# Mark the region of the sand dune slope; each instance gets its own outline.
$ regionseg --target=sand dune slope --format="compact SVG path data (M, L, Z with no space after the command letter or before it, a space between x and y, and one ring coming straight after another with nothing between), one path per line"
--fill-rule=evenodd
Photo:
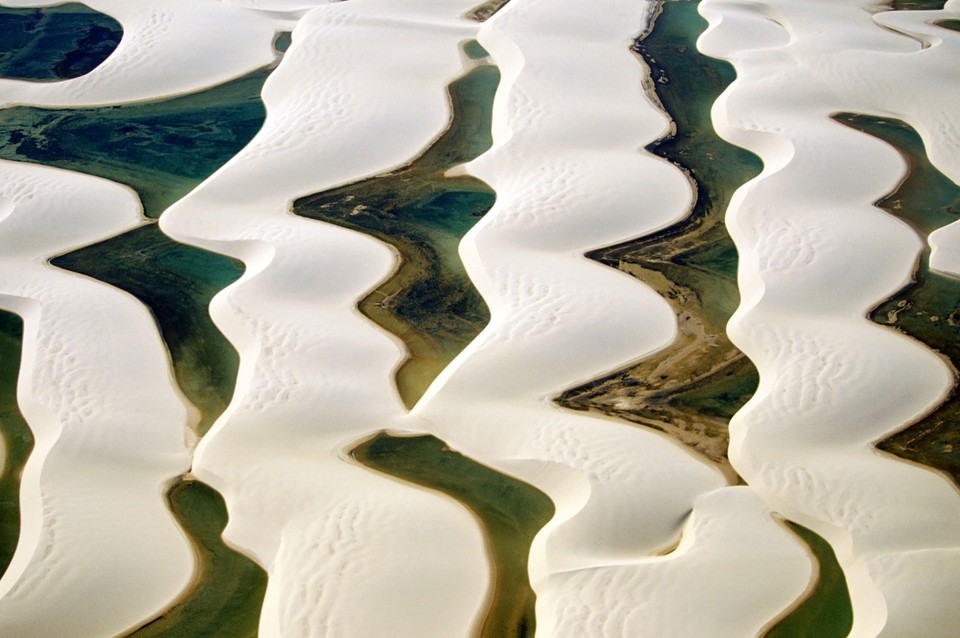
M768 166L763 175L740 191L727 220L742 257L740 281L745 301L729 327L733 338L759 366L762 382L757 396L734 418L730 453L735 467L773 508L825 534L838 550L854 598L855 635L952 635L960 622L949 594L960 582L960 505L956 488L944 477L875 452L871 444L933 408L953 383L952 372L937 355L919 343L867 321L866 313L908 281L922 245L910 228L871 205L894 188L905 170L895 150L827 119L833 112L852 111L904 119L921 133L932 161L956 180L960 146L957 142L957 79L947 80L956 62L956 35L927 23L942 13L869 13L867 3L773 1L761 4L705 0L701 8L713 27L699 42L704 51L733 61L740 76L716 105L714 119L723 136L758 153ZM943 234L937 266L954 271L947 234ZM766 36L752 49L747 35L755 30Z

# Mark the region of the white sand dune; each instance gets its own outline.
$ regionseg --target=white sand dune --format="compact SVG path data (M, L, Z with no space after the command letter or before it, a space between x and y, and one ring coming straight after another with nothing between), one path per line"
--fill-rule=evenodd
M210 314L241 354L234 400L190 457L189 425L195 417L172 381L170 364L148 311L124 293L44 264L45 259L141 224L134 195L104 180L24 164L0 163L0 304L26 319L18 399L38 442L23 477L22 543L0 584L0 636L111 636L148 619L178 596L192 576L191 548L164 505L164 484L189 468L224 495L231 519L224 538L262 564L270 575L260 636L457 636L477 631L493 581L479 526L463 506L355 465L345 451L379 429L433 433L473 458L538 486L556 503L558 513L534 541L529 567L537 601L538 635L755 636L808 590L816 570L801 543L776 520L777 514L798 521L831 540L846 574L855 607L854 636L951 636L960 623L952 595L960 581L960 512L957 490L940 475L875 452L872 443L933 408L954 381L947 365L926 347L866 320L868 310L907 281L923 243L906 225L871 206L901 180L904 165L894 149L827 119L839 110L903 118L921 133L932 161L956 182L960 177L960 113L955 72L960 35L930 24L958 13L957 0L944 12L883 12L866 0L702 0L711 27L700 48L734 63L740 76L714 108L715 124L726 138L761 155L765 172L737 193L727 221L741 254L742 307L730 325L731 335L761 370L761 390L732 423L731 461L750 486L729 487L719 471L665 435L554 406L557 392L667 347L677 330L668 304L633 278L583 258L584 251L661 229L686 213L693 194L682 172L640 149L664 132L668 121L643 94L650 82L628 46L650 17L653 2L513 0L484 26L462 19L475 0L149 0L88 0L123 23L125 36L117 52L85 78L41 84L0 79L0 103L78 107L148 100L206 88L275 61L274 34L294 29L292 45L264 87L266 125L243 151L161 217L161 229L175 239L244 260L245 276L216 297ZM489 326L439 377L411 413L403 407L393 381L403 345L361 316L355 304L397 264L394 251L369 237L290 214L292 199L402 166L442 132L451 118L445 87L469 65L458 47L477 36L504 77L494 105L494 148L464 169L495 187L498 202L462 243L461 256L493 315ZM930 234L934 268L960 274L960 224ZM9 7L53 4L13 0Z
M123 37L117 49L102 64L84 76L57 82L33 82L0 78L0 105L35 105L49 107L78 107L107 105L157 99L200 90L275 62L276 55L272 43L277 32L291 30L296 23L297 14L264 13L228 6L216 0L156 0L146 3L117 0L87 0L83 3L116 19L123 26ZM41 7L62 4L61 0L5 0L3 5L11 7Z
M168 358L149 312L134 299L105 285L47 266L44 259L140 224L139 205L131 191L99 179L43 167L0 162L0 200L7 211L0 224L0 304L24 317L25 328L18 400L37 442L22 479L20 544L0 584L0 635L15 637L115 634L162 608L187 585L193 570L192 550L170 514L163 494L166 484L190 466L186 435L193 416L173 383Z
M260 629L261 636L352 635L440 636L464 635L477 623L491 579L478 525L465 509L442 497L401 484L344 461L341 449L383 428L417 426L400 420L405 412L394 385L393 373L403 356L401 346L357 312L356 301L395 267L394 251L363 235L289 214L293 198L391 169L408 161L445 128L451 116L444 87L464 70L459 44L473 37L478 25L457 18L472 5L447 2L357 2L321 6L302 19L282 63L267 82L263 95L268 111L265 127L249 146L203 185L164 214L160 226L175 238L240 257L249 267L242 280L214 299L213 317L241 352L241 370L233 403L198 448L194 472L223 493L232 517L224 537L255 556L268 570L271 578Z
M715 108L715 124L725 137L758 153L769 165L764 174L739 192L727 221L741 254L741 280L745 301L729 327L734 340L758 365L762 378L759 394L734 418L730 454L735 467L769 505L832 539L846 573L854 602L855 636L953 636L960 623L951 593L960 582L960 501L955 486L938 474L877 453L871 445L934 407L953 382L952 372L937 355L913 340L870 323L864 314L907 282L921 247L911 228L871 206L874 201L893 190L904 172L902 159L887 145L827 120L833 112L852 111L904 119L921 133L933 163L958 180L958 86L955 76L957 37L927 22L950 14L935 12L869 14L870 3L772 1L763 4L704 0L702 8L712 27L699 43L705 52L732 60L740 75ZM938 252L940 269L955 270L948 236ZM750 33L765 33L761 47L750 47Z
M675 318L667 302L632 278L582 258L584 251L654 231L687 213L692 193L685 177L667 162L637 150L663 133L667 121L644 96L642 64L627 51L652 5L516 1L482 28L479 39L501 65L505 80L495 103L495 147L467 168L496 188L498 203L464 239L461 249L468 271L492 310L491 324L434 383L413 413L430 419L442 437L472 456L539 486L557 503L559 513L536 539L529 568L537 595L538 631L545 635L697 635L693 628L711 626L711 636L743 636L755 633L804 591L811 574L807 556L754 500L741 496L737 508L707 506L706 522L689 523L680 550L667 557L648 558L675 545L697 497L726 485L719 471L664 436L611 420L560 410L550 400L561 389L667 346L675 335ZM702 525L724 527L723 542L696 531ZM771 574L760 559L730 560L731 555L772 558L780 569ZM727 580L762 583L748 592L722 586ZM679 588L695 584L710 596L677 596ZM732 534L737 525L758 524L757 536ZM733 613L750 593L750 614ZM687 624L681 618L693 604L700 613ZM545 475L544 464L557 468Z

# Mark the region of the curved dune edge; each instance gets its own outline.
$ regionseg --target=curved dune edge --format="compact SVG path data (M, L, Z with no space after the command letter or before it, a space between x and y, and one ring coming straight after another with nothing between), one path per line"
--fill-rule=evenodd
M176 239L237 257L248 265L243 278L213 299L211 315L241 354L241 365L233 402L198 447L193 473L223 494L231 514L224 538L256 558L270 574L259 635L465 635L478 624L491 579L482 536L474 517L451 500L401 484L347 462L345 450L354 442L381 429L425 430L407 415L394 386L394 370L403 358L402 346L360 314L355 303L394 269L395 255L388 247L364 235L294 215L288 210L293 199L401 166L444 130L450 118L445 86L464 72L459 43L474 38L477 26L459 17L473 5L437 1L403 5L376 1L323 4L305 15L294 30L292 44L263 90L268 115L263 129L247 148L161 217L161 228Z
M664 300L632 278L586 260L584 251L661 228L689 209L690 187L680 170L638 150L661 134L667 122L643 94L643 66L628 49L653 5L594 4L514 0L482 28L478 39L500 66L503 78L494 106L494 148L466 167L497 190L498 201L460 246L469 273L492 311L491 323L438 378L412 413L429 420L439 436L471 457L531 483L552 497L558 513L533 542L529 570L537 595L538 635L699 635L738 636L754 634L805 590L812 572L805 550L780 529L757 499L743 489L728 488L720 473L665 436L606 419L559 409L550 400L560 389L666 346L675 337L675 317ZM781 569L772 577L764 564L775 556ZM678 593L688 588L711 592L701 597ZM732 578L744 586L735 591L721 585ZM733 530L743 523L751 530L737 538ZM681 548L663 557L677 541L682 535ZM715 536L698 529L729 530Z
M140 224L139 205L132 192L107 181L44 167L4 162L0 164L0 197L11 210L0 223L0 297L4 306L24 317L24 335L18 401L37 442L21 480L21 534L16 553L0 584L0 633L6 636L112 635L139 621L177 595L188 583L193 567L192 550L164 504L165 484L189 467L187 428L193 415L172 380L168 358L148 311L130 297L103 284L46 266L43 260L70 248Z
M116 19L123 26L123 36L117 49L100 65L84 76L59 82L32 82L0 78L0 105L34 105L52 107L99 106L157 99L197 91L242 75L254 69L274 63L276 55L272 45L276 32L292 28L297 14L269 14L228 6L215 0L154 0L147 5L116 0L84 0L84 4ZM62 0L11 0L3 4L10 7L40 7L59 4Z
M729 325L731 336L761 370L759 393L731 422L731 461L768 505L818 532L831 542L846 573L854 608L853 636L951 635L960 619L948 593L960 579L960 511L957 491L942 476L876 453L871 444L929 411L952 385L952 375L939 357L918 343L869 323L863 315L908 280L921 247L910 228L871 206L900 180L904 167L896 152L864 135L844 130L827 118L836 111L856 111L901 118L920 131L932 162L955 181L960 179L960 147L956 81L946 79L957 58L957 38L923 38L936 28L925 23L945 12L868 13L868 4L777 0L762 4L705 0L700 8L712 27L700 40L700 49L734 63L739 77L716 107L714 120L722 136L759 154L767 165L765 173L740 191L728 213L728 225L742 256L740 281L745 301ZM950 245L945 231L931 241L939 250L938 268L951 270ZM759 45L742 45L754 31L766 35Z

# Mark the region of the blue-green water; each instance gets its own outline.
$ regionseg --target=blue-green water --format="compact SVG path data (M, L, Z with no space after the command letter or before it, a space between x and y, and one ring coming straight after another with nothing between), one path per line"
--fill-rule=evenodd
M146 216L156 218L169 205L183 196L243 148L262 126L266 112L259 94L269 72L262 70L202 92L167 100L89 109L46 109L30 107L17 107L0 110L0 159L38 163L95 175L128 185L141 196Z
M31 80L55 80L75 78L88 73L100 64L116 49L122 36L122 26L114 19L76 2L53 7L33 9L17 9L0 7L0 77Z
M199 567L198 582L188 596L165 612L131 633L124 638L255 638L258 633L259 618L267 583L267 574L257 565L224 543L221 534L228 521L226 506L221 496L206 484L192 479L184 479L176 484L167 494L171 509L180 524L190 537L198 557Z

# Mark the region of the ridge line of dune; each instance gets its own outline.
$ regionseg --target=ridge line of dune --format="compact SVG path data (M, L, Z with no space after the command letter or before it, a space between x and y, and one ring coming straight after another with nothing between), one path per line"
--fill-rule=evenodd
M0 284L7 308L24 317L24 335L18 401L37 443L25 468L21 485L21 538L12 561L0 584L0 629L7 636L53 637L73 632L95 635L117 633L163 607L187 585L193 568L193 553L167 508L161 495L167 482L188 468L187 429L192 413L173 381L168 359L150 313L133 298L99 282L50 267L43 260L75 246L140 224L139 206L132 192L105 180L44 167L2 161L0 195L12 209L0 223L3 248L0 263Z
M214 320L240 352L240 372L233 401L196 450L194 473L222 493L231 515L224 537L263 564L270 576L260 626L260 636L323 634L448 636L468 633L479 621L491 581L483 539L474 516L448 498L402 484L349 462L342 455L348 446L383 429L424 431L424 424L408 416L395 389L394 372L404 353L396 339L359 314L356 303L395 268L396 252L368 236L290 213L292 200L403 165L448 126L451 115L445 87L463 72L460 42L474 38L478 25L460 18L473 4L433 1L401 4L373 0L322 5L304 14L280 65L266 82L262 96L267 109L265 126L245 149L161 217L161 228L176 239L240 258L249 267L242 278L215 297L210 309Z
M699 42L701 50L734 63L739 76L714 109L714 124L724 137L757 153L771 168L739 191L728 213L728 226L742 256L740 278L744 302L729 324L731 337L760 369L760 390L731 423L731 462L771 507L828 538L845 572L854 607L853 636L949 635L959 620L945 593L960 581L960 503L956 489L940 475L875 452L873 443L935 407L954 380L942 360L919 343L869 322L864 314L909 281L921 246L911 228L872 206L899 182L905 166L895 150L861 133L843 130L828 117L843 110L901 118L917 128L929 148L931 160L955 180L960 172L955 82L929 83L920 78L939 76L955 62L960 42L946 37L923 48L909 33L923 33L929 12L870 15L870 3L704 0L701 10L712 26ZM899 25L897 31L881 28L882 23Z
M685 176L669 163L639 149L662 134L666 121L644 94L645 69L629 50L634 37L643 30L655 3L580 3L514 0L481 28L478 39L501 69L502 79L494 104L494 147L465 168L497 190L497 203L463 239L460 250L469 274L491 310L491 323L441 374L414 409L413 416L428 419L438 436L473 458L535 485L553 499L558 511L534 541L528 566L537 598L537 630L544 635L695 635L708 625L712 636L741 636L756 632L807 587L811 569L805 550L785 533L748 489L727 487L722 475L673 440L652 431L555 406L551 400L562 388L665 346L674 337L676 319L665 300L635 279L584 258L585 251L661 228L689 209L690 186ZM763 559L780 561L784 568L773 578L764 572ZM719 585L731 576L744 584L738 593Z

